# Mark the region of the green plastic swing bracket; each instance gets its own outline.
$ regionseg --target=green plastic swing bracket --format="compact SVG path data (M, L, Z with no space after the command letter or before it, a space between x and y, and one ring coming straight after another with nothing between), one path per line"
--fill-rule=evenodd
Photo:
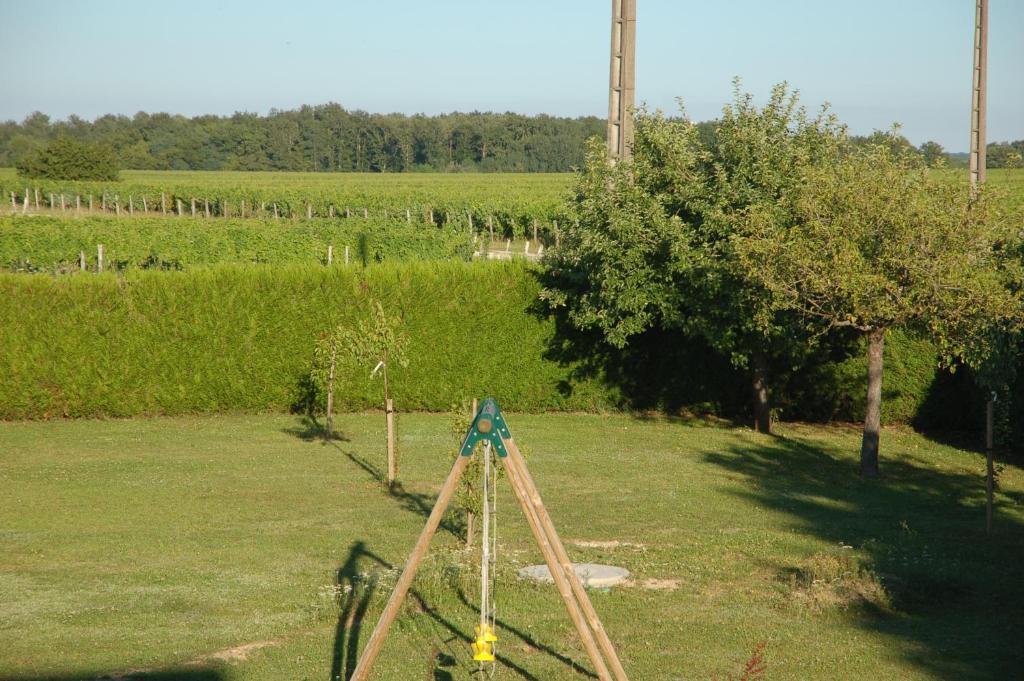
M489 441L499 457L504 458L507 454L502 438L511 439L507 424L496 401L492 398L486 398L482 403L468 431L460 452L461 456L471 456L477 443L481 441Z

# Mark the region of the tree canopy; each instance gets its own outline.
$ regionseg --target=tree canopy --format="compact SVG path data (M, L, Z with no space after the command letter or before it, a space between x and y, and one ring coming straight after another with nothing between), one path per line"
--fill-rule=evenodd
M266 116L243 112L228 116L203 115L190 118L178 115L140 112L131 117L107 115L90 122L73 115L66 121L52 121L44 114L34 113L21 123L0 123L0 166L9 166L59 137L111 145L123 168L165 170L258 170L397 172L422 171L568 171L582 163L585 139L605 134L605 121L596 117L562 118L544 115L528 116L511 113L453 113L434 116L370 113L328 104L287 111L272 111Z
M834 166L811 168L789 199L793 218L780 223L774 210L752 205L734 243L748 274L771 292L774 308L795 311L819 329L853 328L868 336L868 396L861 466L863 474L877 475L883 352L886 330L907 326L931 335L947 363L959 358L974 366L982 366L995 350L993 329L1017 328L1021 322L1020 261L1015 252L1020 240L1020 224L1000 214L988 192L933 175L884 143L851 151Z
M684 118L670 119L641 111L636 117L633 159L610 167L603 146L593 145L576 188L574 222L549 261L549 285L544 295L554 308L564 307L578 328L599 328L611 344L624 345L630 337L656 326L699 336L738 365L751 368L755 423L759 430L769 431L768 368L774 358L793 366L807 350L809 344L771 303L769 292L739 264L732 240L745 212L755 207L781 225L792 219L787 198L810 169L837 159L846 134L827 110L810 117L784 83L776 87L764 108L755 107L751 96L741 93L737 82L733 104L726 107L712 134Z
M81 142L61 136L45 147L27 155L18 161L17 168L19 175L30 178L40 178L64 180L117 180L119 175L116 156L109 146L98 143Z

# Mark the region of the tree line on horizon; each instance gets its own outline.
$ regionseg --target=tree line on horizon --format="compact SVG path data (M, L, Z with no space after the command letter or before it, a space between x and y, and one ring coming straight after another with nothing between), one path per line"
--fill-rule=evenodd
M605 120L595 117L564 118L545 115L529 116L512 113L455 113L435 115L374 114L329 104L286 111L272 110L267 116L242 112L227 116L206 115L191 117L164 113L102 116L91 122L73 115L63 122L36 111L21 122L0 123L0 166L11 167L39 152L61 137L111 147L121 168L161 170L218 170L336 172L443 172L452 171L565 172L582 164L586 138L605 135Z
M161 113L138 112L133 116L107 114L90 122L72 114L67 120L55 120L37 111L20 122L0 122L0 167L23 166L61 137L110 148L120 168L160 170L216 170L338 172L567 172L584 164L586 139L606 135L605 119L592 116L575 118L507 113L477 112L434 115L375 114L331 104L272 111L267 115L240 112L229 116L206 115L191 117ZM929 166L966 166L966 155L949 154L936 142L928 141L917 147L898 135L903 150L921 155ZM1019 167L1024 153L1024 139L1008 143L993 143L988 146L988 168ZM701 136L713 138L717 120L699 123ZM869 142L874 136L858 138Z

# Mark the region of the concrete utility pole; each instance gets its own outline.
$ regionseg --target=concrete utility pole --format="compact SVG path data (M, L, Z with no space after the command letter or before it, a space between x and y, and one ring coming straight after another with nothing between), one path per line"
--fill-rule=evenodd
M976 0L974 35L972 92L971 128L969 164L971 184L975 186L985 181L986 169L986 106L987 70L988 0Z
M986 172L986 123L988 0L976 0L974 32L972 91L971 128L969 162L971 187L977 187L985 182ZM986 405L985 447L986 451L986 531L991 533L993 520L994 490L994 419L995 393L993 392Z
M636 8L637 0L612 0L612 20L610 62L610 81L608 127L608 142L609 154L612 159L624 159L632 156L633 132L633 122L631 110L635 104L635 55L636 33Z

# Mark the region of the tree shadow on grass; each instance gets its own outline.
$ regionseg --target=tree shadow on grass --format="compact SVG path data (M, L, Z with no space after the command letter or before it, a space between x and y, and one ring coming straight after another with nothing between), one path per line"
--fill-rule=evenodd
M735 493L757 506L789 514L806 531L836 546L843 543L861 550L891 598L891 612L864 607L855 620L859 626L909 644L900 647L907 662L941 679L1002 681L1020 677L1024 658L1019 636L1024 629L1024 580L1020 579L1020 567L1024 562L1024 524L1005 513L999 514L991 537L984 533L983 489L978 476L936 469L925 460L906 453L898 460L882 458L883 477L872 481L858 477L852 458L840 456L838 450L798 439L778 437L762 444L752 444L706 455L707 461L747 477L746 489ZM778 565L780 576L794 567ZM978 463L977 454L963 453Z
M381 569L393 572L397 568L367 548L365 542L357 541L351 546L345 562L337 571L337 584L340 601L340 608L332 650L332 667L329 681L349 681L359 660L359 642L366 615L377 584L377 574ZM431 604L426 596L414 588L408 592L407 601L415 606L416 616L426 615L436 627L426 661L428 678L438 681L450 681L454 676L449 670L457 665L460 658L465 659L473 639L470 631L459 626L443 615L439 608ZM597 678L595 674L556 650L539 642L532 635L501 621L502 630L519 639L520 643L534 650L553 657L577 674L591 678ZM540 681L540 679L499 652L496 656L498 664L526 681ZM459 588L456 594L462 606L475 615L478 611ZM474 616L469 622L477 622Z
M387 495L399 502L402 508L425 518L429 516L435 501L435 494L416 492L406 489L399 479L389 486L384 471L369 459L356 451L339 445L339 442L350 442L349 438L339 432L329 439L322 439L323 428L313 416L301 415L297 426L283 429L284 432L309 442L320 440L335 448L379 484ZM464 537L466 530L464 518L450 510L441 521L440 528L458 538Z
M181 668L173 669L132 672L117 672L70 674L63 675L59 674L38 676L28 675L0 676L0 681L102 681L106 680L129 681L228 681L229 676L224 670L216 668Z
M351 439L336 429L330 432L328 432L325 424L321 424L319 420L311 414L304 414L299 417L299 423L294 427L282 429L282 432L299 438L307 442L311 442L319 440L325 441L334 441L349 442Z

